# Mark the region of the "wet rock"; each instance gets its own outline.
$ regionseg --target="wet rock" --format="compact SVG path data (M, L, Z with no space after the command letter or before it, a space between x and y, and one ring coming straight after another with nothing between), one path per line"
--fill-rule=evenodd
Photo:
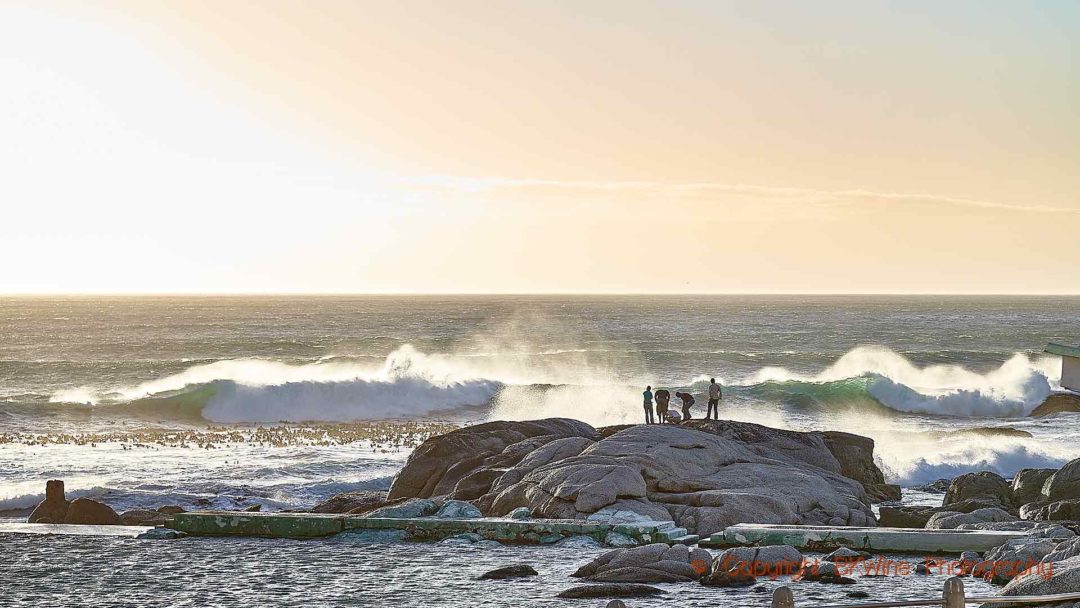
M328 499L316 505L310 510L314 513L340 513L361 514L388 505L387 491L362 490L336 494Z
M597 582L639 582L668 583L692 581L709 572L711 555L707 551L700 549L691 550L683 545L669 546L663 543L655 543L633 548L618 549L605 553L579 568L571 576Z
M1012 483L1012 492L1014 503L1020 505L1038 501L1042 498L1041 492L1046 480L1055 473L1056 469L1034 468L1027 468L1019 471L1014 477Z
M829 584L856 584L855 580L851 578L842 576L836 564L829 562L806 564L803 568L792 577L792 581L802 581L815 582Z
M456 500L449 500L443 504L437 512L435 516L439 518L454 519L472 519L484 517L477 507L467 502Z
M125 512L120 515L120 522L122 525L143 526L157 526L164 525L166 519L166 515L158 511L140 510L131 510Z
M743 587L752 585L756 583L756 579L751 573L738 569L730 571L713 571L710 575L699 579L702 585L713 587Z
M173 505L167 505L156 508L156 510L160 513L167 515L173 515L186 512L182 507Z
M46 497L31 513L27 519L28 523L64 523L70 503L66 500L63 480L48 480L46 486Z
M1060 413L1067 413L1080 412L1080 396L1069 393L1054 393L1049 396L1028 415L1034 417L1040 417Z
M243 509L244 512L260 512L263 505L259 504L253 504Z
M604 544L610 547L615 547L624 548L637 546L638 542L633 538L624 534L616 532L609 532L604 539Z
M647 585L630 583L605 583L603 584L594 584L571 587L559 593L557 597L570 599L593 598L605 598L616 597L620 598L639 597L648 597L660 595L664 593L661 589Z
M136 538L146 540L170 540L182 538L187 536L187 534L183 532L166 528L158 527L139 534Z
M846 597L861 599L869 598L870 594L867 592L859 590L854 590L846 593Z
M611 600L606 606L606 608L627 608L626 604L620 600Z
M489 571L481 575L479 579L487 579L498 580L536 576L538 575L537 571L529 565L521 564L504 567Z
M947 508L966 499L988 499L1002 509L1009 510L1013 508L1011 485L1001 476L989 471L978 472L961 475L953 479L945 496L942 507Z
M110 507L100 502L85 497L72 500L69 506L63 523L70 524L99 525L120 525L120 516Z
M970 513L959 513L946 511L936 513L928 520L925 529L955 529L961 525L988 522L1005 522L1016 521L1015 517L1006 511L998 508L977 509Z
M399 503L379 508L368 512L362 517L373 518L413 518L429 516L434 514L439 510L433 501L426 499L411 499Z
M826 562L851 562L868 559L872 557L870 553L851 549L847 547L840 547L823 558Z
M923 492L938 494L943 494L947 492L951 483L951 479L942 478L928 484L917 486L911 489Z
M562 548L573 549L584 549L588 550L601 548L601 544L591 537L581 535L574 536L557 541L553 546Z
M714 558L712 565L711 583L704 583L713 586L728 586L752 583L756 577L773 577L794 575L802 569L803 556L796 548L786 545L761 547L738 547L725 550Z

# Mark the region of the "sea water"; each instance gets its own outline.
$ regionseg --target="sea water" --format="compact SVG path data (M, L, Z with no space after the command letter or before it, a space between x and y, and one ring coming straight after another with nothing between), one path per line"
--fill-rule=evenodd
M1080 416L1026 417L1059 384L1060 360L1041 353L1047 341L1080 343L1080 297L840 296L471 296L365 297L25 297L0 299L0 517L21 517L41 499L46 479L65 479L70 496L94 496L120 509L165 505L304 509L342 490L386 488L424 429L403 441L342 431L354 424L400 429L406 420L432 425L567 415L598 425L637 422L644 385L693 392L699 397L693 413L701 416L709 377L723 384L722 417L794 429L845 430L875 438L878 463L891 481L908 487L981 469L1008 476L1025 467L1056 467L1080 455ZM125 540L3 537L0 546L11 556L4 577L26 602L82 585L103 602L164 592L174 604L227 605L244 597L280 597L279 605L362 605L382 596L364 589L386 588L417 596L416 605L480 605L494 600L471 578L480 568L521 561L539 564L540 582L504 585L532 605L569 583L565 577L589 552L510 548L492 550L402 545L356 547L347 543L189 539L175 544ZM261 440L257 428L307 428L295 441ZM679 591L692 606L703 590ZM715 590L701 597L704 606L723 593Z

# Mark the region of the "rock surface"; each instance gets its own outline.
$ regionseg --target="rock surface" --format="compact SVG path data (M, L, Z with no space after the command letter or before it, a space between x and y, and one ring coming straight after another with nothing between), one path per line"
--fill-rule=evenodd
M1034 468L1027 468L1019 471L1014 477L1012 484L1012 491L1013 501L1017 506L1041 500L1041 492L1046 480L1055 473L1056 469Z
M521 564L508 566L486 572L478 578L482 579L501 580L505 579L526 577L538 575L537 571L529 565Z
M360 514L388 505L387 491L361 490L338 494L316 505L310 511L314 513L343 513Z
M926 529L935 529L940 530L955 529L962 525L989 522L1010 522L1016 520L1014 516L999 507L974 510L970 513L963 513L946 511L935 513L928 521L925 526Z
M1080 555L1053 563L1053 568L1039 568L1013 579L1002 591L1001 596L1047 595L1080 591Z
M1054 393L1048 397L1029 414L1033 417L1038 417L1050 415L1058 413L1071 413L1080 412L1080 395L1076 395L1071 393Z
M594 598L613 598L648 597L664 594L661 589L647 585L630 583L607 583L605 584L595 584L572 587L559 593L557 597L569 599Z
M120 516L110 507L97 501L85 497L76 499L70 502L64 523L69 524L98 525L120 525Z
M377 518L413 518L429 516L434 514L438 511L438 507L434 501L425 499L410 499L391 505L383 507L368 512L362 517Z
M899 486L885 483L884 475L874 461L873 453L875 445L873 439L845 432L827 431L821 433L826 446L841 465L841 474L862 484L868 496L874 502L901 500L901 490Z
M535 517L583 519L599 512L606 516L626 512L650 519L672 520L692 533L706 535L736 523L848 525L875 525L863 483L842 474L844 468L829 448L823 433L802 433L737 422L694 420L677 425L639 425L605 428L604 434L577 420L549 419L529 422L497 422L468 427L426 440L412 455L390 489L389 497L444 497L474 501L486 516L502 516L519 507L529 507ZM873 474L872 445L852 435L834 434L829 440L847 463L849 473L876 482L880 473Z
M987 501L992 504L1008 511L1013 510L1012 491L1011 485L1001 476L989 471L980 471L982 472L963 474L953 479L943 501L943 507L947 508L954 504L970 499Z
M684 545L668 545L660 542L633 548L622 548L607 552L579 568L570 576L596 582L637 582L666 583L687 582L695 580L710 573L712 565L712 555L704 549L690 549Z
M1080 458L1071 461L1058 470L1045 481L1041 494L1043 499L1049 501L1055 501L1080 499Z

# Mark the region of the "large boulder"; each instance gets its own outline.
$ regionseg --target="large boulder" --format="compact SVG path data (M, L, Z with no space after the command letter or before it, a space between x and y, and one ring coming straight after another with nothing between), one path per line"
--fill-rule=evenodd
M885 483L884 475L874 460L874 439L844 432L832 431L824 431L821 435L828 449L841 465L841 474L862 484L868 496L873 502L892 501L900 500L901 496L900 486Z
M64 482L60 480L48 480L46 486L45 499L32 511L28 518L28 523L48 523L59 524L65 521L70 503L65 496Z
M880 526L887 527L900 528L923 529L935 512L934 508L919 506L880 506L878 521Z
M1043 557L1043 562L1057 562L1066 560L1075 557L1080 556L1080 537L1075 537L1071 539L1063 541L1054 546L1050 552Z
M1027 468L1019 471L1014 477L1012 483L1012 495L1014 504L1018 506L1037 501L1042 498L1041 492L1046 480L1055 473L1056 469L1034 468Z
M690 549L683 545L670 545L658 543L638 547L616 549L602 555L581 567L570 576L596 582L618 582L663 583L686 582L698 579L711 571L711 554L703 549Z
M1046 480L1041 493L1044 500L1055 501L1075 499L1080 499L1080 458L1071 461L1057 471Z
M427 439L410 455L404 467L395 478L388 494L388 500L413 497L428 498L453 494L459 482L484 470L511 467L539 446L561 438L572 437L595 439L601 438L594 428L582 422L568 419L546 419L526 422L491 422L463 428ZM470 479L462 491L465 495L453 498L473 499L477 493L486 493L485 485L497 479L499 475L487 474L483 480Z
M75 499L70 503L64 523L69 524L98 525L120 525L120 516L110 507L97 501L85 497Z
M413 453L391 487L389 497L451 498L474 502L486 516L502 516L520 507L529 508L535 517L589 519L618 523L615 519L671 520L697 534L710 534L736 522L761 523L841 525L875 525L863 483L844 474L845 469L828 445L847 462L847 472L875 485L883 476L873 468L873 443L853 435L794 432L731 421L694 420L678 425L638 425L604 428L604 434L581 422L561 418L527 422L497 422L468 427L428 439Z
M948 508L955 503L960 503L968 499L984 501L989 501L985 506L994 505L1006 510L1013 510L1012 489L1009 483L998 474L988 471L964 474L953 479L943 501L943 507Z
M387 491L365 490L337 494L315 506L310 510L315 513L361 514L387 505Z

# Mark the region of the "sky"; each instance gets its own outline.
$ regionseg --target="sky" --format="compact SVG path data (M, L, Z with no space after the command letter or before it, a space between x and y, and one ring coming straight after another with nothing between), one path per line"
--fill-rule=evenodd
M403 2L232 0L58 2L6 0L0 11L0 293L1080 293L1080 2L685 1Z

